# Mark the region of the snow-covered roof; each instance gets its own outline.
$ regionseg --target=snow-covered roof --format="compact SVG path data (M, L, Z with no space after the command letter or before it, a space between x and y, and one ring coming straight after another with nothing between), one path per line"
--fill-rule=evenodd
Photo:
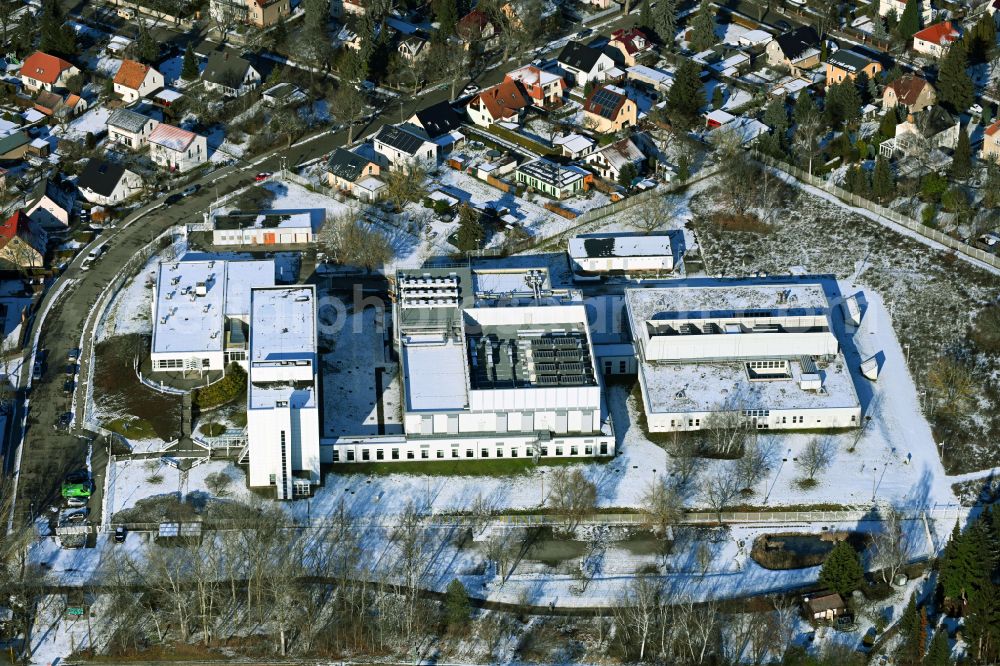
M251 362L309 359L315 354L316 327L315 322L315 289L305 286L255 288L251 290Z
M801 389L800 383L805 373L799 361L789 361L790 378L750 382L743 363L643 363L640 370L645 388L645 396L652 412L703 412L729 408L745 410L760 409L806 409L859 407L858 398L849 372L841 356L820 370L823 391ZM808 419L802 427L810 427Z
M160 263L156 290L156 319L153 324L152 352L157 354L178 353L202 353L222 350L224 329L225 275L225 261L175 261Z
M672 256L672 250L669 233L647 234L610 233L608 234L590 234L577 236L570 239L568 246L569 254L575 258L600 257L643 257Z
M411 335L403 346L403 359L405 390L408 411L443 411L464 409L468 405L465 351L463 345L452 340L429 336L421 337Z
M275 263L273 259L253 261L234 261L226 262L226 286L224 312L228 317L245 316L250 313L250 292L252 288L274 286L275 282Z
M148 142L177 152L186 150L189 145L194 141L197 136L195 133L165 123L161 123L151 132L148 138Z
M769 43L773 39L773 35L765 30L755 29L746 32L738 38L738 43L742 45L751 46L761 45Z
M643 65L633 65L626 70L629 78L650 82L656 85L664 85L673 83L674 76L671 73L661 70Z
M658 314L673 312L687 313L775 309L782 310L793 309L825 310L829 308L829 303L822 285L815 283L800 283L780 282L764 284L748 284L740 282L719 281L697 286L678 285L648 289L630 289L625 292L634 321L640 322L655 319Z
M213 223L216 230L231 230L255 228L260 229L299 229L318 230L325 216L325 210L321 209L261 210L255 213L223 214L214 215Z
M553 145L561 145L569 152L574 154L582 152L590 148L595 145L595 141L585 136L574 133L559 137L553 140Z

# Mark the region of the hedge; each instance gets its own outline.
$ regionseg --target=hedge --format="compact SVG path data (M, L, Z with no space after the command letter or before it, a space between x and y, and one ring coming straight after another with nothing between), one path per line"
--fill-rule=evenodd
M224 378L206 387L194 390L192 403L200 409L212 408L230 402L240 396L245 395L247 386L247 377L245 372L237 363L229 364Z

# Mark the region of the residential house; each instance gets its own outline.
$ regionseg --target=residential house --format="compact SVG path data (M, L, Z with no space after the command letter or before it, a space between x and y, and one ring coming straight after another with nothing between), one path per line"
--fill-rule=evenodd
M43 266L46 248L48 240L46 233L21 210L16 210L0 227L0 267L8 269L24 269L39 268Z
M366 178L376 177L380 174L381 168L377 162L362 155L342 148L337 148L330 157L326 167L327 183L332 188L354 194L355 184Z
M330 11L332 16L339 19L344 16L351 16L360 17L366 14L365 0L331 0L330 5Z
M47 116L61 120L65 120L79 115L86 111L88 107L87 101L74 93L61 94L63 92L46 91L42 90L38 92L35 98L33 108Z
M563 166L544 158L540 158L520 165L515 171L515 180L526 185L532 190L556 199L564 199L586 190L592 177L589 173L579 167Z
M626 29L618 29L612 32L612 36L609 45L621 52L625 65L630 67L636 65L639 58L648 53L653 53L653 42L642 28L637 27Z
M891 158L899 154L905 157L922 157L934 149L955 150L960 132L960 121L941 106L930 106L921 112L909 115L907 120L897 125L895 137L880 143L880 152L884 157Z
M20 79L24 87L31 92L42 90L51 91L55 88L65 87L70 78L80 73L78 68L66 60L40 51L36 51L25 59L20 70Z
M132 60L124 60L118 70L113 80L114 92L121 97L127 103L132 103L163 87L165 83L163 75L155 69L142 63Z
M1000 120L996 120L984 132L983 146L980 155L981 159L991 161L1000 165Z
M577 41L569 41L560 53L557 59L558 64L568 77L568 81L573 85L583 88L586 84L602 81L606 78L608 71L616 67L615 61L606 53L600 49L593 48Z
M446 135L460 129L463 122L462 118L446 100L426 107L418 111L409 118L407 122L423 130L430 138L435 139Z
M21 160L28 151L31 142L31 138L24 130L18 130L0 138L0 160Z
M467 106L467 113L474 124L484 127L488 127L497 122L505 121L510 122L518 122L523 112L530 106L531 102L523 88L517 81L506 79L500 83L481 91L470 100Z
M837 593L822 593L824 594L810 595L803 598L803 612L807 620L812 621L831 621L840 616L845 615L848 611L847 607L842 597Z
M82 196L89 202L101 205L115 205L142 191L142 180L140 176L126 169L123 165L92 158L78 177L76 185Z
M629 98L624 89L611 85L604 85L593 90L584 104L584 126L589 128L598 133L612 133L636 125L638 110L636 102Z
M936 103L936 93L934 87L926 80L913 74L908 73L887 85L883 93L882 104L884 110L894 109L898 104L903 106L913 115Z
M340 43L346 48L359 53L363 44L361 36L356 32L352 30L348 27L344 25L338 33L336 41Z
M76 189L67 184L52 178L43 178L36 185L29 198L30 203L25 212L33 221L49 234L65 232L68 228L75 200Z
M206 90L218 92L230 97L239 97L261 85L262 73L246 58L229 49L214 50L210 55L205 69L202 73L202 77Z
M580 159L590 154L594 149L596 142L592 139L586 136L576 133L572 133L564 136L557 137L552 141L553 145L560 147L561 153L564 156L574 160Z
M563 103L563 93L566 88L566 84L562 76L556 73L543 70L533 65L528 65L507 73L504 79L518 82L533 105L546 108L556 107Z
M883 68L880 62L860 52L850 49L840 49L827 57L826 68L826 87L847 80L855 80L863 71L869 79L873 79Z
M290 107L307 100L308 96L304 91L294 84L287 82L282 82L274 85L262 91L261 96L261 100L266 104L274 108L285 107Z
M788 68L793 75L798 76L804 70L812 69L819 64L821 56L820 37L812 26L805 25L784 33L778 36L767 44L765 51L769 63L773 66L783 66Z
M426 55L427 50L427 41L419 36L415 35L411 35L400 41L397 47L397 50L403 60L410 63L416 63Z
M139 113L126 109L118 109L112 113L107 122L108 136L110 141L137 150L146 147L149 135L160 122L156 120L145 116Z
M248 8L247 21L260 28L266 28L274 25L282 21L291 14L290 0L247 0Z
M640 148L629 138L625 138L608 145L586 156L585 161L601 178L614 182L618 182L623 170L630 164L634 167L636 175L641 173L643 163L646 157Z
M902 16L906 6L906 0L877 0L879 4L878 7L879 15L883 17L894 11L897 18ZM933 9L931 5L931 0L922 0L920 6L922 25L930 25L933 21Z
M499 46L500 34L496 27L483 10L474 9L459 20L456 26L456 34L462 42L465 49L480 52L488 51Z
M426 166L432 166L436 164L439 148L422 129L407 123L399 125L383 125L373 137L373 144L375 152L386 160L390 170L406 169L416 164L422 164Z
M950 45L959 39L961 35L956 26L950 21L944 21L925 28L914 34L912 46L914 51L935 58L942 57Z
M147 140L150 148L150 157L153 162L170 170L184 173L208 161L207 138L196 133L164 123L159 123L150 133Z
M674 74L656 68L648 67L644 65L635 65L627 69L626 74L627 79L649 87L660 93L666 93L672 85L674 80Z

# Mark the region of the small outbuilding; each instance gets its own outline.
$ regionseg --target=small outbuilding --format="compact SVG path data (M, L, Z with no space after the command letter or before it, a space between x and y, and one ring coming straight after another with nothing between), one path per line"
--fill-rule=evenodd
M808 621L832 621L847 614L847 607L842 597L837 593L820 593L815 595L806 595L802 601L804 615Z

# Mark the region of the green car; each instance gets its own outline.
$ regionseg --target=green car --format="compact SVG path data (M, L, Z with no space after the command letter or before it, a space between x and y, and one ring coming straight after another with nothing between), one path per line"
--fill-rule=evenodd
M63 483L61 494L65 498L79 497L88 498L92 495L92 485L89 481L84 483Z

